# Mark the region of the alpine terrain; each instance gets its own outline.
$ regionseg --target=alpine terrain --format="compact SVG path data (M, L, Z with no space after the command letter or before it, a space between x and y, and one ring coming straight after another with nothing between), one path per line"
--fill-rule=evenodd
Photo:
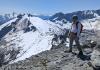
M52 16L42 16L27 14L20 14L13 18L7 22L0 25L0 70L100 70L100 47L100 33L99 29L100 25L100 10L88 10L84 11L79 11L65 14L61 12L59 13L57 13ZM80 17L79 19L83 25L84 30L83 31L81 34L80 39L80 43L83 49L84 55L85 56L80 58L76 55L78 54L78 50L76 49L76 45L74 42L73 48L73 52L71 53L67 52L69 48L69 43L68 36L69 30L71 27L71 18L73 15L77 15Z

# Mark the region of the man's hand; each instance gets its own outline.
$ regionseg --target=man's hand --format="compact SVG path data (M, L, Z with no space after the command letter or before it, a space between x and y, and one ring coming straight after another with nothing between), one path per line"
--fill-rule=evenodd
M68 34L68 39L70 36L70 31Z

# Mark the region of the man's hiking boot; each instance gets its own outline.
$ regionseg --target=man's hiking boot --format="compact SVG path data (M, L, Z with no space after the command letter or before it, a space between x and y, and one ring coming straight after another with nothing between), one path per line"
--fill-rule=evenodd
M85 56L81 50L77 56L79 58L83 60L85 60L86 57Z
M72 50L66 50L63 52L68 53L72 52Z
M78 56L83 56L83 52L81 51L80 50Z
M72 52L72 50L67 51L70 52Z

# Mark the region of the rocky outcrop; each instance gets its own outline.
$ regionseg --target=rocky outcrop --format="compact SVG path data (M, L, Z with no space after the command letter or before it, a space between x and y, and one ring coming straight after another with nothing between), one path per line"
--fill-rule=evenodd
M54 36L51 43L52 45L51 51L53 49L61 48L60 47L64 46L67 41L66 38L67 40L69 31L68 29L64 29L63 32L65 32L61 35L54 34Z
M16 62L18 63L15 63L4 66L1 67L0 70L93 70L93 68L88 65L89 60L83 60L77 57L77 53L78 53L77 49L74 48L73 51L73 53L71 53L63 52L66 50L67 52L68 48L63 46L63 47L60 48L47 51L45 51L41 53L38 54L26 59L27 60ZM85 55L85 52L84 53Z
M10 50L7 49L7 47L3 48L0 48L0 67L3 65L5 65L9 63L11 61L15 60L20 51L20 49L10 48Z

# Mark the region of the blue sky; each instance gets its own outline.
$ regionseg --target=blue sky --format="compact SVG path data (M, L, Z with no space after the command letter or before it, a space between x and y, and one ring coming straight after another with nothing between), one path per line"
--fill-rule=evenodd
M40 14L51 15L57 12L62 12L66 13L82 10L90 10L95 9L93 10L98 9L100 9L100 0L0 0L0 14L6 13L10 13L14 11L18 13L26 12L24 13L29 12L35 14Z

